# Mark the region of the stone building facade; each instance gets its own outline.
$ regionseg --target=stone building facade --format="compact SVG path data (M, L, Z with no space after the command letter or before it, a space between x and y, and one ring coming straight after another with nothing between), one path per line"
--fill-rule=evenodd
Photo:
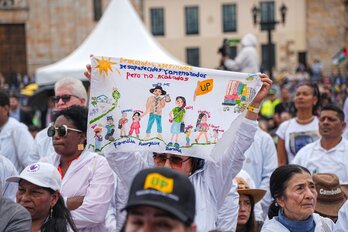
M66 56L76 49L90 33L111 0L18 0L0 0L0 72L7 78L15 73L28 74L33 75L38 67L53 63ZM215 68L218 64L219 56L216 51L221 44L223 38L228 37L241 38L244 33L251 32L256 34L260 42L258 49L262 60L262 46L267 43L266 33L260 31L259 26L254 26L252 22L251 8L255 2L251 0L148 0L131 0L147 28L151 33L151 17L150 12L152 8L163 7L167 15L165 19L166 27L166 35L155 37L163 46L167 50L180 60L187 62L187 48L197 47L201 48L200 61L200 66ZM273 35L276 52L275 70L280 70L286 68L292 70L297 66L300 56L310 64L316 57L323 62L326 72L332 72L331 58L341 47L348 47L348 5L347 0L297 0L293 1L285 1L288 8L286 26L278 25ZM237 4L238 31L231 33L221 33L221 8L223 4ZM184 7L193 5L200 7L200 34L188 36L183 33L185 25L184 18ZM275 0L275 18L280 19L278 8L283 1Z
M52 63L66 56L73 51L79 46L92 30L98 21L110 0L51 0L47 1L37 0L0 0L0 71L7 79L12 77L16 73L33 75L38 67L44 66Z
M329 74L334 71L335 67L332 64L332 57L341 49L345 47L348 48L348 0L307 0L306 3L307 7L306 14L306 21L307 27L306 36L307 40L308 62L311 62L315 59L320 59L323 64L325 73ZM345 69L344 64L340 64L340 69L341 73Z

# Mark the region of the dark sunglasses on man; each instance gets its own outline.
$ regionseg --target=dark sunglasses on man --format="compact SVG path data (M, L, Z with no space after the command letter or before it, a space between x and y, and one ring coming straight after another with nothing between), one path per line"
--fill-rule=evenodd
M176 168L181 168L184 162L185 162L191 158L191 157L184 159L179 156L172 155L168 155L169 157L168 156L167 158L167 154L162 154L154 153L153 157L154 159L155 164L160 167L164 166L166 162L166 160L169 160L171 167Z
M73 97L80 98L74 95L63 95L61 96L52 96L52 100L54 103L58 103L61 98L63 102L66 103L70 101L71 97Z
M52 125L52 126L49 127L47 131L47 135L50 137L53 137L55 135L56 131L57 131L57 132L60 137L64 137L67 136L69 130L72 131L73 131L77 132L82 133L82 131L77 129L71 128L70 128L66 125L62 125L58 127L56 127Z

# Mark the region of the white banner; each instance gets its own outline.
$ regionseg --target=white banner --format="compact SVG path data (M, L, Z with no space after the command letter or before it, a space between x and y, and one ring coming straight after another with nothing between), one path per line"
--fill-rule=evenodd
M102 153L107 149L113 149L120 152L146 151L171 153L206 158L214 146L229 127L232 121L247 107L261 87L262 83L258 75L200 68L183 65L160 64L146 61L131 60L122 58L92 57L91 62L92 66L89 111L87 145L89 149Z

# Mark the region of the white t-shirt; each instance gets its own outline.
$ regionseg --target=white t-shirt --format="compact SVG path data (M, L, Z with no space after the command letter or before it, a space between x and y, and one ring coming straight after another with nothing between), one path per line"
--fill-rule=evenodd
M277 136L285 141L285 148L286 150L288 163L291 163L297 153L300 149L306 145L319 139L320 138L318 125L319 121L317 117L313 117L315 118L310 123L305 125L297 123L296 119L291 119L283 122L279 127L276 132Z
M347 230L348 226L348 201L346 201L344 205L343 205L339 211L338 215L338 219L335 226L334 231L335 232L345 232Z
M320 144L320 139L315 142L307 145L300 150L297 154L293 162L307 168L312 173L332 173L336 174L339 178L341 184L348 184L348 141L342 138L341 142L333 148L329 150L325 150Z

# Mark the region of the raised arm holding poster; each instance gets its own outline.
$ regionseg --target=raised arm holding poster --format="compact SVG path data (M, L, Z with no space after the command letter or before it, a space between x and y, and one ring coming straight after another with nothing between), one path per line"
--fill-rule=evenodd
M120 58L99 57L93 56L91 60L92 67L89 112L88 139L87 143L88 148L101 153L106 149L115 149L120 152L148 151L157 152L164 152L198 157L208 159L212 149L239 114L245 110L262 86L262 82L257 74L247 74L200 68L183 65L176 65L164 64Z

